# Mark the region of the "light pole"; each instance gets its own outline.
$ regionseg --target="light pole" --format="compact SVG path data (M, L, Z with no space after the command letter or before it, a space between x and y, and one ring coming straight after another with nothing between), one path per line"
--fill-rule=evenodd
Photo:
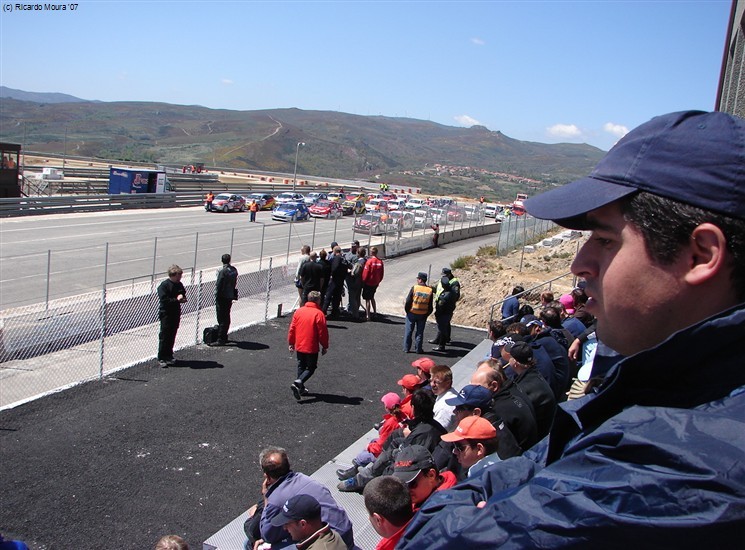
M305 142L298 142L296 148L296 155L294 168L293 185L293 194L296 190L297 174L297 169L299 150L300 146L305 146Z

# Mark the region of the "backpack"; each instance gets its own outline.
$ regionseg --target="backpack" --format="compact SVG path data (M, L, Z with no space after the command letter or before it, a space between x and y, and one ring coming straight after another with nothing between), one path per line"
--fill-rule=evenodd
M203 342L208 345L214 344L218 340L219 334L219 326L215 325L217 326L208 327L204 329L203 334Z
M364 285L375 287L379 285L383 278L384 272L383 262L377 257L372 256L367 259L363 272L362 278Z

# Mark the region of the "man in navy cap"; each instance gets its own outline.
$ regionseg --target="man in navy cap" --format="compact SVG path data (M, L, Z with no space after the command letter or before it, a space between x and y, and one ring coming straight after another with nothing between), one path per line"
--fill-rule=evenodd
M645 545L692 547L707 545L740 546L745 525L745 373L742 350L745 321L745 120L727 114L692 111L668 114L649 121L623 137L586 178L525 201L529 214L592 233L572 264L574 274L586 280L587 311L597 317L597 338L625 357L612 367L597 392L559 406L550 434L524 456L495 464L470 483L432 496L408 528L398 548L476 547L488 539L490 547L543 548Z
M278 514L271 519L271 524L275 527L281 527L288 532L297 549L304 550L322 549L327 550L344 550L348 548L339 534L332 529L328 524L322 521L320 503L312 495L300 494L289 498L282 507Z

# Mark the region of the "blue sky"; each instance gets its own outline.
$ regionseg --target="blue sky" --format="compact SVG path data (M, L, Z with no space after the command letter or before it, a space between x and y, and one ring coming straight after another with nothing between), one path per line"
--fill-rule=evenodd
M7 87L38 92L59 92L102 101L158 101L223 109L249 110L291 107L423 119L451 126L480 124L514 138L530 141L588 143L607 150L627 130L661 113L693 108L713 111L731 4L730 0L680 1L495 1L461 2L345 1L336 2L162 1L82 1L67 11L0 11L0 82Z

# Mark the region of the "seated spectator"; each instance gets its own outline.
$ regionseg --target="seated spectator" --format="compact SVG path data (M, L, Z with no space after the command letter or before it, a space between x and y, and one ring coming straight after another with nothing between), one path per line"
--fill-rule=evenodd
M535 413L528 397L511 381L507 380L502 370L493 368L489 362L481 362L471 378L470 384L483 386L491 391L493 400L492 409L496 416L502 419L510 430L515 436L520 447L524 452L531 447L539 440L538 435Z
M167 535L159 539L155 546L154 550L189 550L189 547L186 541L181 537L177 535ZM1 544L0 545L0 550L6 550Z
M568 315L574 315L575 311L574 297L570 294L563 294L559 299L559 301L562 305L564 312Z
M447 471L440 473L429 450L419 445L414 445L403 448L397 455L393 470L393 475L405 483L411 496L412 504L415 511L427 500L432 493L450 488L456 484L458 480L453 472Z
M480 416L486 418L495 428L499 436L499 444L498 451L500 458L505 459L521 455L522 451L513 434L501 418L497 416L492 407L492 393L486 388L479 385L468 384L455 397L448 399L448 403L454 406L456 425L465 418L469 416ZM461 469L457 460L453 453L453 444L442 441L432 453L437 467L441 470L447 469L453 472L459 480L465 477L465 472ZM499 368L495 363L493 368Z
M454 406L447 403L447 400L452 397L457 396L457 392L452 388L452 372L449 366L443 365L435 365L430 372L430 382L433 393L436 397L434 408L434 419L441 424L444 429L448 431L454 427L455 419L453 410Z
M573 332L563 325L560 310L553 307L547 307L540 312L539 317L544 329L549 331L554 338L568 350L574 340L577 336ZM579 324L583 332L586 327L579 321L572 317L571 320Z
M300 494L291 497L287 500L278 514L272 518L271 523L274 527L280 527L287 531L291 539L296 545L297 550L346 550L347 546L339 535L326 523L321 520L321 504L313 497L306 494Z
M336 487L343 492L360 492L371 479L392 472L395 455L401 448L412 445L421 445L432 452L440 440L440 435L446 432L438 422L434 420L434 408L435 398L431 390L421 389L415 392L412 398L412 404L414 412L414 418L409 420L406 428L394 431L389 437L380 456L372 463L360 469L356 475L339 483Z
M514 382L531 401L535 414L538 437L540 440L549 433L556 411L557 403L550 386L536 369L531 346L525 342L517 342L505 346L502 353L508 356L509 364L517 374Z
M554 296L553 292L549 291L545 291L540 294L541 309L547 307L550 303L554 301Z
M520 306L519 301L516 295L520 294L524 292L524 288L518 285L514 287L511 294L502 304L501 312L502 316L502 322L506 324L512 323L518 319Z
M323 521L340 534L347 547L352 548L354 544L352 525L346 513L336 502L327 487L304 474L292 471L286 451L278 447L270 447L261 451L259 460L264 476L262 488L264 506L259 519L260 539L256 540L255 546L263 542L275 545L285 545L290 542L290 535L282 528L272 524L272 519L280 513L284 505L291 497L302 494L311 495L320 503Z
M379 428L379 436L368 444L367 448L356 456L353 460L352 468L346 469L340 469L336 471L337 475L340 480L344 480L356 474L359 468L371 462L381 454L384 445L391 433L395 430L403 427L405 422L408 418L400 410L401 398L393 392L389 392L382 397L381 401L385 407L386 413Z
M411 366L415 368L417 375L421 380L420 388L428 388L431 376L430 370L436 365L433 359L426 357L421 357L411 363Z
M363 495L370 522L376 532L383 538L376 547L376 550L394 550L397 544L414 515L410 494L405 484L394 476L382 476L371 481L365 488Z
M493 425L485 419L477 416L471 416L462 420L454 431L441 436L443 441L452 442L454 446L454 452L463 468L468 470L468 477L473 477L489 466L501 461L497 452L498 442L498 435Z
M531 344L538 369L550 385L558 402L564 401L566 392L571 384L572 374L572 367L569 360L568 349L558 342L549 332L541 330L532 330L522 323L517 323L514 328L520 334ZM549 367L545 360L545 356L549 357L552 367ZM542 348L542 352L538 352L538 348Z
M408 374L402 377L397 383L401 387L404 398L401 402L400 407L402 413L408 418L413 418L414 414L411 402L413 394L416 390L421 388L422 382L418 375Z

